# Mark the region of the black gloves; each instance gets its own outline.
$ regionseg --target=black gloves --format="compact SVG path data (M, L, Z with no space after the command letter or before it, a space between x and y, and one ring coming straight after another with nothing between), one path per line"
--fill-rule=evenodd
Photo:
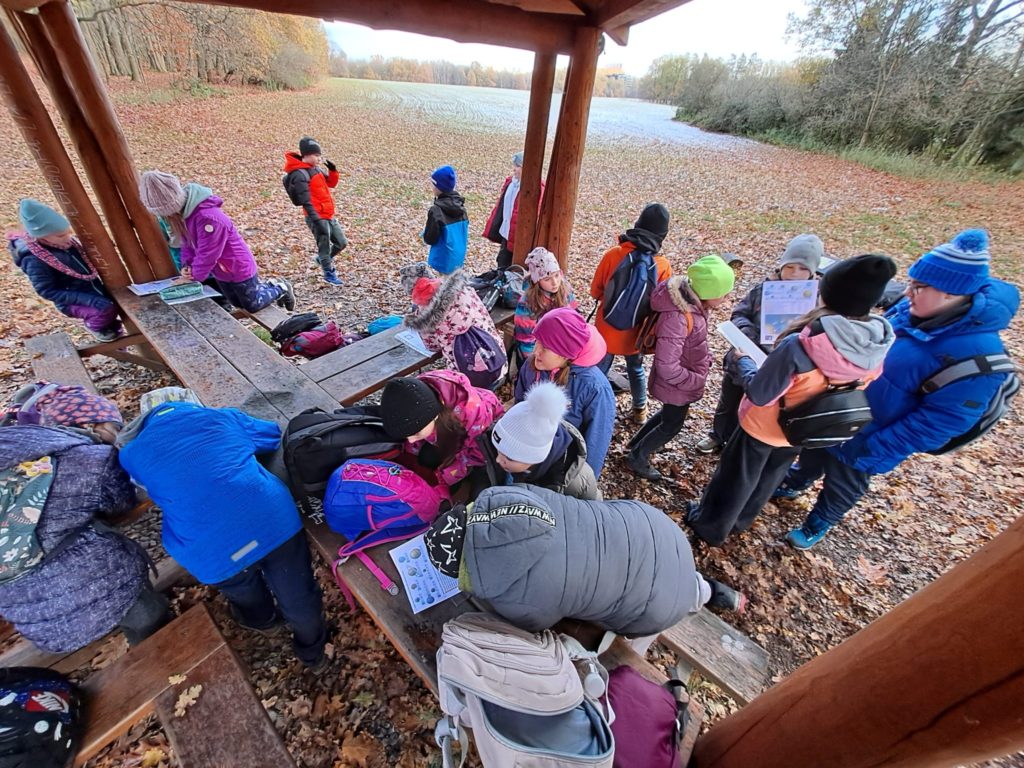
M329 160L325 160L325 164L329 171L333 172L337 172L337 167L333 162Z

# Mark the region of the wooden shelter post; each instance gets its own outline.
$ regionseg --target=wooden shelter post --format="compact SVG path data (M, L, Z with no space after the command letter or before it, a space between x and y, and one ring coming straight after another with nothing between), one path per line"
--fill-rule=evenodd
M564 270L567 264L572 231L591 100L595 81L601 30L595 27L579 27L576 31L573 52L563 95L544 203L542 208L540 229L546 239L546 247L556 254Z
M144 276L151 271L132 224L104 160L103 152L82 113L60 69L56 54L45 34L38 15L8 10L8 16L31 55L61 114L64 125L73 142L107 222L112 236L132 276Z
M53 124L18 54L13 41L4 26L0 24L0 91L14 121L23 135L26 145L38 164L56 200L71 223L106 285L113 288L124 286L130 282L128 274L116 253L113 244L83 186Z
M524 265L526 256L537 244L536 238L541 198L541 181L546 147L547 131L557 55L553 52L537 52L535 57L531 83L529 110L524 148L524 157L519 195L519 211L515 236L514 263Z
M702 768L784 768L807 765L853 768L884 766L915 768L960 765L1012 753L1024 748L1024 612L1020 611L1021 589L1024 584L1024 521L1023 517L977 553L834 649L812 660L738 712L715 725L697 741L692 765Z
M156 220L143 206L138 191L139 178L122 131L99 74L90 56L86 42L70 4L65 0L53 0L40 7L39 12L46 34L58 58L62 71L95 138L101 148L110 175L114 181L147 258L146 271L131 276L137 282L172 276L177 273Z

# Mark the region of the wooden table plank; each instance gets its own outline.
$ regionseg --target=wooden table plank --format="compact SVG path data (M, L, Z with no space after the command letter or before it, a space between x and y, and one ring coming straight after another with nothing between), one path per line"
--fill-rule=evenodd
M90 702L80 749L74 765L81 765L106 745L127 731L130 727L153 711L155 699L169 687L168 676L178 674L186 674L225 643L205 606L198 604L134 648L125 656L92 676L82 686Z
M214 407L236 407L256 417L275 421L282 424L288 420L270 402L172 307L166 304L157 296L138 297L127 288L113 290L115 299L184 385L193 389L206 405ZM201 299L198 303L208 303L215 307L210 299Z
M197 301L171 307L179 314L264 396L273 406L289 419L306 409L314 406L329 411L339 407L339 403L331 397L302 371L257 337L212 301Z
M247 768L287 768L296 766L248 680L248 674L229 646L222 645L187 673L187 679L179 685L169 687L156 697L155 707L174 753L179 768L216 768L222 766L243 766ZM197 700L179 717L174 712L180 693L196 685L203 686Z
M256 312L248 312L244 310L240 310L240 312L267 330L272 330L280 323L293 315L275 304L271 304Z
M398 326L386 330L324 355L301 365L303 372L312 379L318 382L361 364L393 349L406 346L395 335L404 328Z
M322 388L344 405L351 405L382 388L390 379L415 373L440 356L436 354L426 358L403 344L360 365L341 372L320 382Z
M36 378L62 384L76 384L84 386L88 391L95 394L97 390L90 377L68 333L59 332L29 338L25 342L25 347L32 355L32 368Z

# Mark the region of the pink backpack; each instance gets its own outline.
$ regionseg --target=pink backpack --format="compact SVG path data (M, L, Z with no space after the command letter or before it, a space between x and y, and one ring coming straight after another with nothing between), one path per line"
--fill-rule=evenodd
M340 329L332 320L311 329L297 334L288 339L281 344L281 354L285 356L301 356L311 359L321 356L337 349L344 345L344 339Z

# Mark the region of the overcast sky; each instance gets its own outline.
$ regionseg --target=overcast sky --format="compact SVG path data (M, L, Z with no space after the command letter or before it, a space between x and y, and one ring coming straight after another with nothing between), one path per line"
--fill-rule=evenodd
M620 47L609 40L598 65L622 64L628 73L642 76L655 58L667 54L696 53L725 58L733 54L757 54L764 60L792 61L798 54L796 43L785 39L787 16L791 11L801 16L804 11L804 0L693 0L647 22L632 27L628 46ZM475 61L498 68L528 71L532 68L533 54L525 51L486 45L456 43L450 40L394 31L376 31L363 26L340 22L326 23L329 36L352 59L364 59L376 54L426 60L442 59L465 65Z

